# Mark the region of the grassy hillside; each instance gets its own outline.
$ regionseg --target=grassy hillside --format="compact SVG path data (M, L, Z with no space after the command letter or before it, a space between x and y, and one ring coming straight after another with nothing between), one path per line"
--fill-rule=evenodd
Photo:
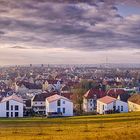
M140 112L135 113L117 114L112 115L108 115L88 116L75 117L65 118L33 118L10 119L0 119L0 140L139 140L140 138Z

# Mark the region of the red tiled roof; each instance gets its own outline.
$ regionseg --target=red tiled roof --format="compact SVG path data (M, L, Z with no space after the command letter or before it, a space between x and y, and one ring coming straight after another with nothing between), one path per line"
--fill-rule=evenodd
M10 100L14 100L18 102L23 103L23 99L22 98L17 96L18 95L13 94L13 95L6 97L1 100L1 102L5 102Z
M127 100L134 103L140 105L140 94L134 94Z
M115 89L111 89L106 92L106 95L116 98L118 97L118 95L125 94L126 94L126 91L124 89L114 88Z
M97 100L103 103L108 104L117 100L117 99L114 98L109 96L106 96Z
M96 99L101 98L105 96L105 92L101 90L97 89L91 89L87 91L84 95L85 98L87 99L91 99L95 98L95 94L96 96L98 98Z
M72 99L73 93L62 93L59 95L66 97L64 98L68 98L70 101Z
M57 100L62 99L70 101L70 100L64 97L57 94L54 95L47 98L45 99L49 102L52 102Z

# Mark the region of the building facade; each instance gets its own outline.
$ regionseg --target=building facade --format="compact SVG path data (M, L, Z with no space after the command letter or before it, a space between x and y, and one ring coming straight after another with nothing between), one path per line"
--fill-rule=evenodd
M23 100L19 97L16 95L11 95L13 96L6 97L1 100L0 105L0 117L23 117L23 106L24 108Z
M124 102L117 99L109 96L106 96L97 100L97 113L102 114L114 113L116 112L120 113L124 112L128 112L128 106L127 102Z
M61 114L61 116L73 116L73 105L72 101L62 96L56 94L47 98L46 99L46 115L49 115L49 113L54 113Z
M128 105L130 113L132 111L140 111L140 94L135 94L131 96L128 100Z

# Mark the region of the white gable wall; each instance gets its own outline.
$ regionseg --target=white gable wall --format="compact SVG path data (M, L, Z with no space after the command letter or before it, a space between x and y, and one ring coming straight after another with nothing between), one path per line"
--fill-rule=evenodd
M9 112L9 117L11 117L11 112L13 112L13 117L15 117L15 112L18 112L18 117L23 117L23 103L18 102L14 100L9 100L9 110L6 110L6 102L4 102L0 103L0 117L7 117L6 114L6 112ZM18 106L18 110L15 110L15 106ZM11 106L13 106L13 110L11 110Z
M98 99L97 102L97 112L100 114L105 114L106 111L110 110L114 110L113 106L114 107L115 105L115 109L117 112L118 108L120 113L124 112L128 112L128 103L118 100L115 101L108 104L106 104L102 102L101 103Z
M119 112L128 112L128 103L118 100L116 102L116 110L120 109L119 110Z
M46 115L47 113L48 112L57 112L57 109L60 108L60 112L61 111L63 116L73 116L73 103L67 100L61 99L60 98L61 105L59 106L57 106L57 102L58 100L52 102L48 102L46 99ZM63 113L63 108L65 108L65 113Z
M112 102L108 104L106 104L97 100L97 112L100 114L105 114L106 111L111 110L113 109L114 103L115 102Z

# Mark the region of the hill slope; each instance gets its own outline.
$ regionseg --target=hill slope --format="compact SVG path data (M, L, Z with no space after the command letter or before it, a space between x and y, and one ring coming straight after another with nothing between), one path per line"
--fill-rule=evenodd
M135 113L118 114L111 115L83 116L78 117L62 118L57 118L53 119L49 118L34 118L4 119L0 119L0 140L27 140L25 139L32 140L135 140L133 139L138 140L140 139L140 112Z

